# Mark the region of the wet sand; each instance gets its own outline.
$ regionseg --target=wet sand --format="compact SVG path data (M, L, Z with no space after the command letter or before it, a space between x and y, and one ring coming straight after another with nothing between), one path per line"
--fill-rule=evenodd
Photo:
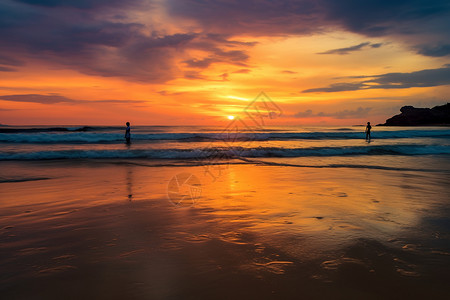
M245 164L223 165L214 169L215 180L200 166L174 166L164 162L152 163L136 161L74 161L2 162L0 174L0 292L4 299L328 299L449 299L450 293L447 283L450 273L450 236L448 172L431 172L338 168L306 168ZM168 199L168 182L178 174L194 174L200 181L201 196L192 202L188 197L178 205Z

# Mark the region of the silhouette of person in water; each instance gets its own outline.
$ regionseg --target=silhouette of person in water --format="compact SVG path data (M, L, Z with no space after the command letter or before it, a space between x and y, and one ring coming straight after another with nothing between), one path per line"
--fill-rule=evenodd
M371 137L371 133L370 133L372 126L371 128L370 122L367 122L366 131L365 129L366 135L366 141L369 141L370 143Z
M126 143L129 144L131 143L130 123L128 122L126 122L126 127L127 125L126 129L125 134Z

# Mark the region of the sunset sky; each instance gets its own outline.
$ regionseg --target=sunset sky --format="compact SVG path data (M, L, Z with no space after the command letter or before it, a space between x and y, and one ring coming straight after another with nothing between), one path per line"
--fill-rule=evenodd
M0 123L13 125L50 124L114 125L129 121L136 125L225 125L230 115L238 116L249 102L263 90L284 112L273 124L302 125L354 125L370 121L376 124L399 112L401 106L431 107L449 102L450 84L450 2L446 0L367 0L275 0L269 1L205 0L1 0L0 5Z

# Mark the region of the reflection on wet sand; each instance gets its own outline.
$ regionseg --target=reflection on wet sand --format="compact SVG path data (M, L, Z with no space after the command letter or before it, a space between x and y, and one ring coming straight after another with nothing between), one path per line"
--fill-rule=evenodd
M126 169L126 173L127 193L127 197L129 201L132 201L133 199L133 167L131 166L127 166Z
M243 165L232 165L214 181L206 176L202 167L155 167L88 161L71 168L69 176L65 171L68 166L62 163L27 165L27 170L37 176L45 172L52 180L2 183L0 221L0 289L5 298L28 299L37 296L43 299L59 299L62 291L70 291L75 298L106 299L231 299L297 299L302 298L365 299L444 298L450 295L445 283L449 273L448 190L445 173L435 173L358 169L322 169ZM192 173L202 181L202 196L193 207L175 207L167 198L167 182L175 175L184 172ZM10 163L9 167L21 172L21 166Z

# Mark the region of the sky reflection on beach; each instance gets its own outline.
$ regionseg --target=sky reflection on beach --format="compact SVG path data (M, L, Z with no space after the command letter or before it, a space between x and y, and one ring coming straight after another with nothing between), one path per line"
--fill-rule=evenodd
M440 264L448 264L449 249L444 242L448 237L448 228L431 221L445 218L448 207L446 173L337 168L324 169L245 165L225 165L214 182L202 167L150 167L138 162L79 161L78 163L40 162L23 164L12 162L4 163L16 177L21 174L37 178L44 172L51 179L1 183L1 214L2 266L16 265L16 275L12 276L11 266L2 272L2 290L12 293L26 282L39 283L43 273L47 278L88 276L87 281L97 281L86 274L101 265L120 269L122 274L133 277L153 269L151 277L165 276L170 288L156 287L145 279L139 288L139 297L159 292L166 296L182 295L193 298L196 292L176 283L178 277L191 276L196 279L225 280L235 289L239 286L230 276L237 274L255 287L261 286L260 280L279 283L278 287L271 287L276 295L285 296L292 287L289 282L294 280L317 287L325 286L325 291L337 291L343 295L353 295L349 289L358 277L391 285L399 282L399 289L405 291L416 284L415 278L421 277L420 289L427 291L438 273L433 273ZM167 183L174 175L188 171L202 181L202 194L192 207L175 207L167 197ZM359 291L366 296L382 295L368 286ZM215 284L211 283L205 295L216 296ZM98 276L113 276L108 282L115 282L117 276L94 272ZM55 294L45 288L43 293L52 298ZM438 294L444 292L436 281L437 288L433 293ZM170 257L173 261L169 264L161 263ZM304 287L306 294L315 292ZM280 286L289 288L281 292Z

